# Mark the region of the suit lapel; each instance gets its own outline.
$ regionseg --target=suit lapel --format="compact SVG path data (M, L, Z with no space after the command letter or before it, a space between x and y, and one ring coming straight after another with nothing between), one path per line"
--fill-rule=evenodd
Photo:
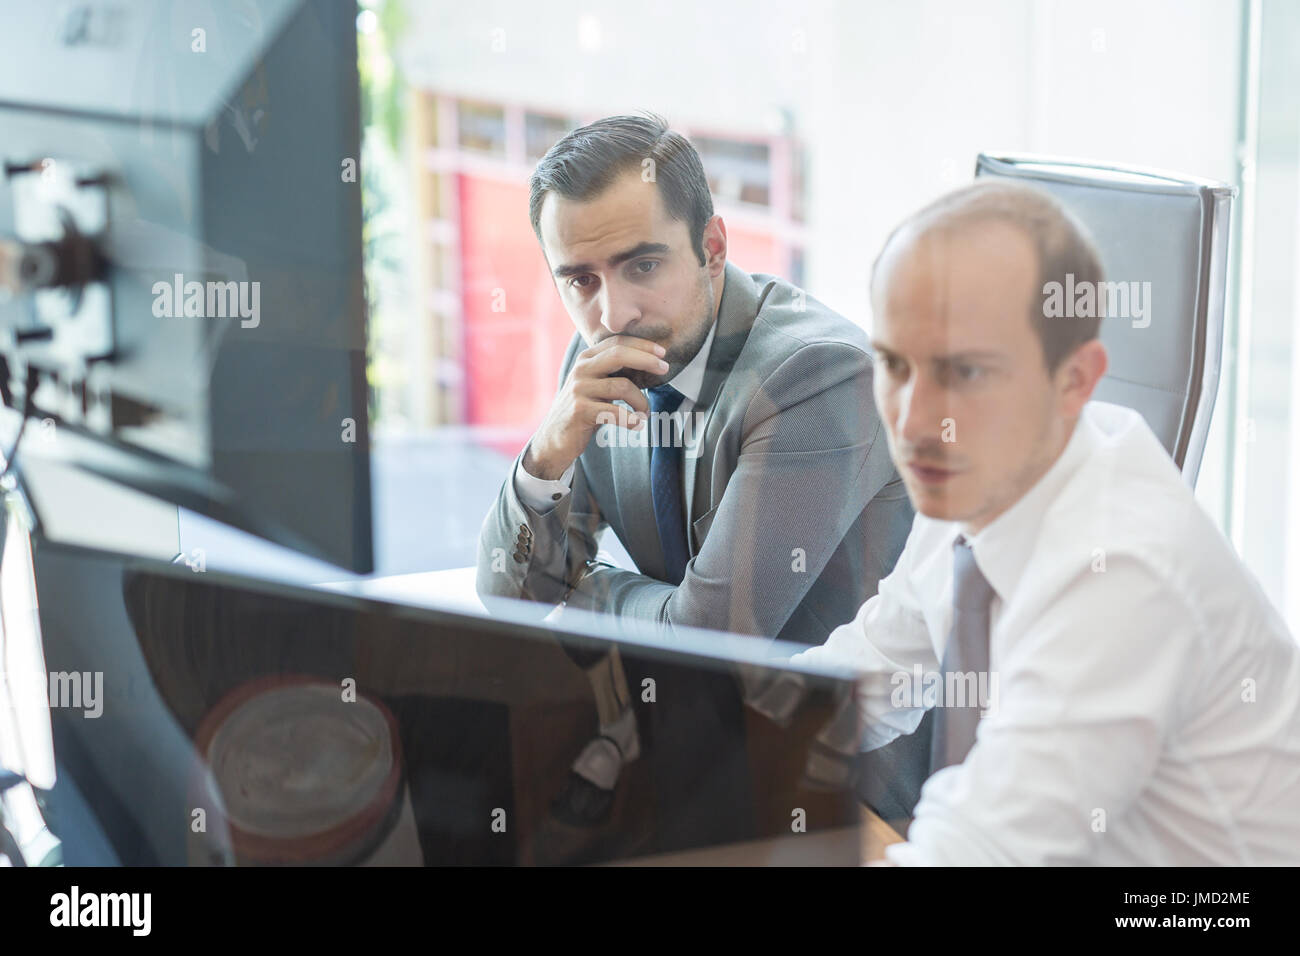
M702 502L697 506L695 499L696 475L701 462L713 457L713 443L704 441L718 405L717 400L722 385L744 346L758 310L758 300L752 278L739 267L729 262L725 266L724 288L719 306L715 336L709 356L699 398L692 413L698 423L693 437L698 444L699 455L685 458L683 464L685 501L687 505L686 525L688 541L694 540L691 531L695 520L708 509L708 502ZM647 455L646 478L648 487L648 459Z
M662 579L666 576L662 546L659 539L650 485L651 451L649 444L634 446L630 443L623 445L616 445L608 449L611 459L612 485L623 525L627 530L629 539L624 544L641 572Z

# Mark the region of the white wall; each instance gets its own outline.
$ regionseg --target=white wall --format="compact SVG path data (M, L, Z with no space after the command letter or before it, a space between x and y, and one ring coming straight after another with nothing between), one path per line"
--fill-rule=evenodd
M1102 0L1055 2L1013 0L841 3L835 5L830 67L815 74L819 89L804 127L815 150L810 217L816 244L809 252L808 284L817 295L855 316L867 315L866 272L885 235L900 219L929 199L971 177L976 154L983 150L1038 152L1143 165L1233 181L1237 116L1239 7L1221 0Z
M513 101L579 116L598 116L651 108L676 124L749 132L764 129L774 106L802 111L814 90L811 78L820 68L813 55L797 52L803 46L825 51L833 0L805 0L801 3L682 0L657 0L653 3L560 0L543 4L522 0L493 0L472 4L408 1L412 18L411 43L402 53L403 67L414 81L436 90L493 100Z

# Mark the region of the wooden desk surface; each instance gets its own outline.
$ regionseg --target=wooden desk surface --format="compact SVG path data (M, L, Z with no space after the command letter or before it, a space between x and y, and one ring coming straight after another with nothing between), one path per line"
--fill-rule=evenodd
M884 847L904 840L887 822L863 805L859 826L830 829L799 836L792 835L675 853L661 854L618 861L613 866L850 866L884 860Z
M885 847L897 843L905 842L904 838L888 823L866 806L861 806L860 834L862 863L868 863L884 859Z

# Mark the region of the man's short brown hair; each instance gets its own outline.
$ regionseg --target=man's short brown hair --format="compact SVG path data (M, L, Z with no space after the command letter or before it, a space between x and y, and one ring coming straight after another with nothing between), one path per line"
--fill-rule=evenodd
M530 218L536 237L541 241L540 217L546 195L553 191L567 199L582 201L593 199L623 173L637 168L645 172L647 162L653 162L654 178L669 217L686 222L693 249L702 267L708 261L703 243L704 230L714 211L708 183L699 155L686 137L670 128L662 117L648 112L641 115L612 115L571 131L555 143L535 168L530 180Z
M1099 253L1087 229L1052 196L1030 186L986 179L946 194L903 221L889 236L872 266L872 288L881 262L889 248L900 238L916 239L935 232L959 234L986 222L1002 222L1020 230L1031 242L1038 260L1038 283L1029 305L1031 323L1039 336L1048 373L1054 373L1064 359L1083 343L1099 337L1100 317L1049 317L1045 308L1045 289L1052 281L1066 286L1067 275L1072 275L1075 288L1086 282L1099 290L1104 277Z

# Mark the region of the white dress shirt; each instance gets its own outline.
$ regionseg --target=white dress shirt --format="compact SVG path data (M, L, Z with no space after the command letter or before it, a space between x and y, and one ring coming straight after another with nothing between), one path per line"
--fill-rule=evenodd
M558 479L550 480L539 478L531 474L524 468L521 455L517 462L513 478L515 491L523 503L539 514L546 514L570 491L575 464L570 465ZM685 396L678 409L683 415L691 411L698 400L707 368L707 362L716 329L716 319L696 355L668 384Z
M1061 457L1021 499L970 540L976 564L996 592L990 615L990 683L995 692L964 762L936 772L923 786L906 842L889 847L886 856L897 864L1045 864L1220 865L1300 864L1300 647L1258 585L1199 506L1161 445L1136 411L1094 401L1086 407ZM938 672L952 619L953 542L961 526L917 515L899 563L856 617L799 657L850 665L862 673L859 692L867 751L915 729L924 711L896 692L907 674Z

